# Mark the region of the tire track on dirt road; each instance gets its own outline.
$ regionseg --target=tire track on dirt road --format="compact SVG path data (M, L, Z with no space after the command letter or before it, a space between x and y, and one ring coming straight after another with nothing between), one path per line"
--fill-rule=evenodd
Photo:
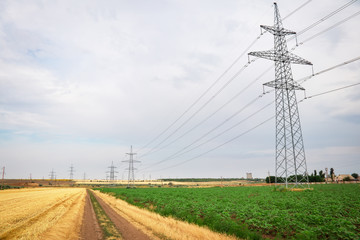
M88 189L86 195L85 200L85 204L83 217L82 224L80 232L80 239L87 240L94 240L103 239L103 236L102 231L97 219L91 202L89 192L88 194Z
M96 199L105 213L111 221L115 226L117 230L121 235L123 240L150 240L151 238L133 225L124 218L117 213L113 208L106 203L98 196L93 192L92 193ZM84 216L81 231L81 239L92 240L100 239L104 239L104 235L99 224L94 211L93 206L90 200L90 194L88 191L86 199ZM93 227L97 225L99 227Z

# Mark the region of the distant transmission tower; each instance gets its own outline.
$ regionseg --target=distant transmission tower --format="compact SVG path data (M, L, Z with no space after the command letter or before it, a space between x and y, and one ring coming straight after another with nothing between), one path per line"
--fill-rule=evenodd
M49 175L51 182L55 180L56 180L56 176L54 171L52 168L52 170L49 174Z
M113 161L110 167L107 168L110 168L110 172L109 170L110 175L110 179L108 180L113 181L114 181L116 176L115 177L115 173L117 173L117 171L115 171L115 167L116 168L113 163Z
M71 164L69 172L70 172L70 178L68 179L73 180L74 173L74 169L73 164Z
M134 155L136 155L137 154L132 152L132 151L132 147L131 145L130 152L125 154L129 155L129 160L126 160L122 162L127 162L129 163L129 167L125 170L128 170L128 184L127 188L135 187L134 186L135 179L134 170L137 170L134 167L134 163L140 162L141 161L134 160Z
M275 88L276 116L276 155L275 178L275 183L285 183L287 188L289 183L295 183L294 187L304 183L308 183L308 177L306 161L299 115L295 90L305 90L297 82L293 80L291 67L291 63L299 64L312 65L312 63L294 54L290 53L287 49L286 35L296 34L296 32L289 30L283 28L281 17L276 3L274 3L274 26L267 26L261 25L262 28L274 35L274 50L251 52L248 54L250 55L275 61L275 80L263 85Z

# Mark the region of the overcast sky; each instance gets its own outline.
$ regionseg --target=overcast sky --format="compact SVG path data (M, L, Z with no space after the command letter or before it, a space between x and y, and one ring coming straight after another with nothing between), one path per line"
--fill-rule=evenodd
M136 178L185 177L245 177L248 171L255 177L264 177L270 172L273 176L275 169L275 120L271 119L253 130L248 131L273 116L275 111L274 104L265 107L274 100L274 91L257 99L263 92L262 84L274 80L274 62L260 58L244 68L248 61L246 52L272 49L274 37L268 32L260 36L260 24L273 25L274 10L272 1L218 0L175 0L65 1L2 0L0 4L0 167L6 166L6 178L47 178L53 168L58 178L68 178L71 163L75 170L74 178L93 178L104 179L112 161L117 168L117 179L126 178L127 157L131 144L141 163L137 163ZM360 172L360 85L308 99L299 104L308 171L334 167L336 174ZM360 1L354 3L298 36L299 45L293 52L313 63L315 73L360 56L360 14L327 31L323 31L360 11ZM350 1L340 0L283 1L278 3L283 22L285 28L300 32ZM302 84L309 96L360 82L360 60L311 78ZM241 57L211 89L165 133L153 141L189 108L231 65L240 55ZM293 65L294 80L300 80L312 74L311 66ZM201 143L203 145L172 159L174 154L184 149L189 150ZM287 48L292 49L296 44L294 39L289 39ZM209 151L238 136L235 140L213 151ZM245 118L264 107L266 108L247 120ZM299 101L305 97L301 90L297 95ZM239 124L224 134L219 134L239 122ZM304 4L297 12L291 13Z

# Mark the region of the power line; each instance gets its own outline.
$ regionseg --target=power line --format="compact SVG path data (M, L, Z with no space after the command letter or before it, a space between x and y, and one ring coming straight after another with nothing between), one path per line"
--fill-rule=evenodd
M178 157L184 154L194 150L198 148L220 136L234 128L246 120L260 112L275 102L273 101L241 121L208 140L184 152L184 150L188 149L191 146L202 139L214 130L214 129L211 130L190 144L171 155L163 160L156 163L150 166L145 168L146 169L150 168L164 162ZM298 82L304 82L309 79L313 77L334 69L341 66L351 63L355 61L360 60L360 56L356 58L352 59L343 63L337 65L321 71L305 78L302 79ZM360 84L360 83L355 83L357 84L354 84L339 88L327 91L323 93L317 94L307 97L300 101L299 102L299 103L307 99L314 97L341 90L347 88L355 86ZM192 160L206 154L207 152L185 161L184 161L179 164L174 165L170 167L162 169L160 170L163 170L177 166ZM241 136L244 134L241 134L237 136ZM216 149L218 148L211 150L212 151ZM270 92L274 90L269 91Z
M140 151L148 146L158 139L164 134L173 126L187 113L208 93L230 70L240 59L240 58L244 56L247 52L260 38L262 34L260 34L260 35L256 37L246 49L240 54L224 72L206 89L204 93L200 95L200 97L196 99L194 103L189 106L174 122L153 139L142 147L141 147ZM236 74L240 74L240 70L239 72ZM227 86L230 83L226 83ZM244 66L247 67L247 65ZM204 106L205 105L201 106L204 107ZM205 106L207 105L206 103ZM144 153L143 156L145 155Z
M352 0L349 2L337 9L332 12L319 20L306 28L298 32L298 35L300 35L309 30L333 16L343 10L357 1L358 0Z
M227 132L237 126L245 120L246 120L258 113L269 106L275 102L273 101L249 116L245 119L241 121L229 128L212 138L203 143L200 144L189 150L185 152L182 151L185 150L206 136L214 130L214 129L211 130L207 133L187 146L163 160L154 164L153 166L161 163L178 157L195 149L211 141ZM347 88L355 86L360 84L360 83L355 83L357 84L354 84L339 88L327 91L323 93L316 94L311 96L309 96L299 101L299 103L307 99L329 93ZM355 61L360 60L360 56L351 60L345 62L341 64L329 68L319 72L313 75L309 76L310 77L316 76L322 73L332 70L336 68Z
M256 37L244 51L240 54L224 72L211 84L209 88L206 89L204 93L200 95L200 97L196 99L194 103L189 106L179 117L164 130L149 142L142 147L141 147L139 151L143 150L145 148L157 140L164 134L172 127L199 102L223 77L227 74L230 70L240 59L242 57L247 53L256 42L260 39L263 34L262 32L261 34ZM289 17L298 11L306 5L312 1L310 0L309 0L295 9L295 10L288 14L284 19L288 18ZM151 148L153 149L155 148L163 142L167 140L169 137L165 139L155 147ZM142 155L143 156L148 155L151 151L151 150ZM186 124L186 123L179 127L180 128ZM201 107L201 109L207 105L206 103L205 106ZM177 132L177 130L176 129L173 133ZM173 135L174 134L170 134L170 137ZM189 120L193 117L192 115ZM226 83L227 87L228 83Z
M171 137L177 132L184 126L193 118L203 109L217 96L226 88L229 84L247 68L250 64L251 63L255 61L255 59L252 60L252 61L246 64L234 75L208 100L196 111L188 118L178 127L173 131L165 138L154 147L145 153L141 155L143 157L149 154L167 140Z
M226 106L232 102L240 96L241 94L255 83L268 72L273 68L272 64L267 70L262 73L256 78L246 86L240 91L236 94L229 100L221 106L216 110L202 120L194 126L178 137L169 143L164 146L153 151L150 153L154 153L160 151L160 150L169 146L179 140L185 136L189 133L193 131L197 128L203 124L221 110ZM149 152L147 155L150 154Z
M297 45L301 45L310 40L311 40L316 37L336 27L346 22L356 16L360 14L360 11L357 12L342 20L336 23L320 32L304 40L300 43Z
M142 155L143 156L156 152L170 145L178 140L192 130L187 131L187 132L179 137L160 149L153 151L172 136L187 123L210 102L219 94L217 93L206 103L196 112L174 131L149 151ZM358 0L353 0L351 1L332 12L321 19L314 23L297 33L298 36L302 34L328 19L341 11L352 4ZM291 50L293 50L297 47L327 31L343 23L360 14L360 11L356 13L341 21L322 31L303 41L299 44L292 48ZM242 56L245 53L243 52L233 63L218 79L218 80L225 75ZM311 0L305 3L296 9L291 13L287 17L291 16L292 14L308 4ZM188 110L194 106L215 84L213 84ZM260 37L263 33L257 37L250 45L246 50L250 49ZM226 83L220 91L221 92L233 79L238 77L234 75L231 80ZM235 74L239 76L243 69ZM175 124L175 122L165 130L166 131ZM215 115L219 109L214 112ZM177 122L185 113L176 121ZM248 66L245 65L243 68ZM296 38L294 37L289 39ZM250 61L253 62L254 60ZM207 119L203 120L206 121Z
M192 146L219 128L227 122L243 111L245 109L256 102L259 99L264 95L267 93L263 93L257 97L234 114L229 117L221 123L195 140L191 143L181 149L168 157L145 168L143 170L154 166L169 160L171 160L194 150L208 143L224 134L229 131L238 126L247 120L251 118L259 113L274 103L274 101L266 105L248 116L230 127L211 138L201 143L186 151L183 150L185 150Z
M170 159L176 158L184 154L194 150L212 141L226 133L238 126L247 120L251 118L259 113L265 109L270 106L274 103L274 101L266 105L260 109L235 124L221 132L209 139L203 142L184 152L178 151L181 152ZM217 130L215 129L217 128L213 129L202 136L195 141L184 148L182 150L186 149L202 139L212 132L213 130Z
M315 76L317 76L324 73L332 70L337 68L351 63L356 61L360 60L360 56L357 57L352 59L344 62L342 63L331 67L318 72L303 78L302 78L296 81L300 84L301 84L307 81Z
M182 165L183 164L198 158L207 154L233 141L252 131L270 121L270 120L274 119L275 116L273 116L247 130L225 142L213 148L194 157L184 161L180 162L176 164L162 169L156 170L154 171L160 171L165 170Z
M324 18L320 21L319 21L315 24L310 25L310 27L305 28L307 29L302 30L300 34L301 34L307 31L326 19L345 8L344 5L343 7L335 11L330 14L325 18ZM238 94L231 99L231 100L224 104L221 108L217 109L214 113L209 115L208 117L201 121L201 123L206 121L208 119L213 116L225 106L238 96ZM181 138L199 126L199 124L197 124L197 125L189 130L184 134L174 140L162 148L168 146ZM299 45L301 45L305 42L310 40L314 38L324 32L333 28L335 27L333 26L323 31L304 41ZM356 13L349 17L336 24L337 25L347 21L358 14L359 13ZM179 156L179 152L181 152L185 149L186 149L191 145L189 145L172 155L169 157L173 156L177 157ZM156 148L172 136L173 135L171 135L162 142L155 147ZM180 127L179 129L188 122L188 120L186 123L181 126ZM251 44L252 46L256 41L256 40ZM186 151L185 153L188 152L190 151ZM310 2L309 0L306 4L309 2ZM347 6L351 5L349 4L350 5L345 5ZM259 35L258 39L260 37ZM232 67L231 65L230 69ZM269 71L271 69L270 67ZM212 100L211 98L210 102ZM149 154L149 153L150 152L146 153ZM191 117L189 120L190 121ZM178 128L176 131L177 132ZM184 153L180 154L181 155ZM172 159L175 157L171 158Z
M246 89L252 85L257 81L266 73L274 67L272 66L271 66L261 74L253 81L243 89L227 102L224 104L219 108L212 114L211 114L194 127L189 130L182 135L171 142L165 146L163 148L170 145L171 144L178 140L185 135L196 128L207 120L219 111L224 107L231 102L237 97ZM321 71L313 74L307 77L301 79L296 82L302 83L308 80L313 77L321 74L334 69L341 66L351 63L355 61L360 60L360 56L355 58L337 65ZM192 144L187 146L183 148L179 151L167 158L166 159L170 158L172 159L180 152L192 145L194 142ZM226 121L226 120L221 124L219 125L223 125ZM163 162L163 161L164 160L160 161ZM218 128L217 126L216 129Z
M312 1L313 0L308 0L308 1L304 3L297 8L293 11L288 14L288 15L283 18L283 21L285 21L285 19L286 19L292 15L296 12L298 11Z
M323 95L337 91L352 87L353 87L360 84L360 82L358 83L353 84L338 88L330 90L320 93L305 97L305 98L300 101L301 102L307 99L313 98L319 96Z
M356 13L345 19L318 33L300 43L292 48L291 50L293 50L300 45L302 45L306 42L309 41L323 33L343 23L360 14L360 11ZM217 113L223 107L224 107L229 103L233 101L234 99L240 95L240 93L233 98L222 106L212 114L211 115L210 117ZM198 126L197 124L196 126L188 131L184 134L179 137L167 145L161 148L164 148L168 146L181 138L189 132ZM265 71L255 80L246 87L246 88L250 86L255 83L258 79L270 70L272 69L272 65L270 68ZM306 30L302 30L300 34L297 35L299 35L305 32L311 28L307 27ZM334 12L333 12L329 15L333 16L334 14ZM344 9L344 6L342 6L341 10ZM336 13L339 12L339 9L337 9ZM313 75L314 77L314 74L310 76L310 79ZM323 73L324 72L320 72L319 74ZM310 25L313 26L314 26L314 24ZM203 120L206 121L207 119Z
M289 41L295 39L297 43L297 36L299 36L313 28L331 17L343 10L358 0L352 0L339 8L330 13L316 22L305 28L297 32L296 35L293 36L288 39ZM300 45L301 45L307 41L308 41L329 30L347 21L353 17L357 15L357 13L355 13L347 19L345 19L342 21L338 23L333 25L327 29L317 34L316 34L299 44L298 43L290 50L293 50Z

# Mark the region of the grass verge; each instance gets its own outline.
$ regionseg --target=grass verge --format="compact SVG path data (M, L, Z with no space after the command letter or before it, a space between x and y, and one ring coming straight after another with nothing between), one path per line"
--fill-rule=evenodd
M106 240L115 239L122 239L121 235L117 230L115 226L110 219L106 214L101 206L91 191L88 191L88 192L90 196L91 202L97 218L100 226L103 232L104 237Z

